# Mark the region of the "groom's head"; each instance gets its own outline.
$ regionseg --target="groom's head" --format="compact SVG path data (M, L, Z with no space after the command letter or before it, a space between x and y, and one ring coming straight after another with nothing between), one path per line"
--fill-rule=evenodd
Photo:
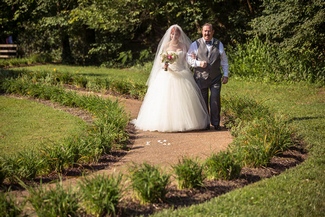
M214 32L213 27L211 24L207 23L203 25L202 28L202 36L205 41L211 41L213 37Z

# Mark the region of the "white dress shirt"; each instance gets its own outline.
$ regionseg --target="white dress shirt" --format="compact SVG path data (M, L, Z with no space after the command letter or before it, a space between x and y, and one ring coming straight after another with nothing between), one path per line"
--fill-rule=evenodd
M198 50L197 44L196 41L192 43L187 53L187 61L191 66L195 68L200 66L200 64L202 61L192 58L192 54L194 53L196 57L197 56ZM223 75L224 77L228 77L229 71L228 59L226 53L225 53L223 44L219 40L219 51L220 55L221 65L223 71ZM208 51L210 52L213 42L213 40L211 45L206 44Z

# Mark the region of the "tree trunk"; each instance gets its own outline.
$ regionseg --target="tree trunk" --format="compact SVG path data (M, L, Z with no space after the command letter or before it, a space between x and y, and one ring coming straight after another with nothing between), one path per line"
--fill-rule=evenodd
M69 35L65 32L63 30L61 37L62 49L61 60L62 58L62 63L67 64L73 64L74 62L74 60L72 56L71 47L70 49Z

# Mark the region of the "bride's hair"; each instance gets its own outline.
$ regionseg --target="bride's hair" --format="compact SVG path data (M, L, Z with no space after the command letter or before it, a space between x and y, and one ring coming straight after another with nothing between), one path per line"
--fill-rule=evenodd
M163 63L161 62L160 55L168 45L171 39L171 37L170 39L171 33L178 32L180 35L178 39L178 40L181 44L182 51L186 54L189 47L192 42L188 37L183 31L181 27L179 25L175 24L175 25L170 26L160 41L158 45L153 65L150 75L147 81L147 85L149 86L151 82L155 79L157 75L161 70L163 66ZM184 67L187 68L189 67L185 59L184 60Z
M172 28L171 26L171 34L173 34L177 32L181 35L181 31L180 30L177 26L173 26Z

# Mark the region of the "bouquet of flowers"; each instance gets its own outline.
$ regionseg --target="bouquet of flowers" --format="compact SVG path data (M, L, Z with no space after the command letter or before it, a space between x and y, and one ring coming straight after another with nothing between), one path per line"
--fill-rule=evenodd
M163 62L166 64L170 64L169 63L171 64L175 62L178 57L179 56L175 53L171 53L165 52L160 54L162 61ZM167 71L167 69L165 66L165 71Z

